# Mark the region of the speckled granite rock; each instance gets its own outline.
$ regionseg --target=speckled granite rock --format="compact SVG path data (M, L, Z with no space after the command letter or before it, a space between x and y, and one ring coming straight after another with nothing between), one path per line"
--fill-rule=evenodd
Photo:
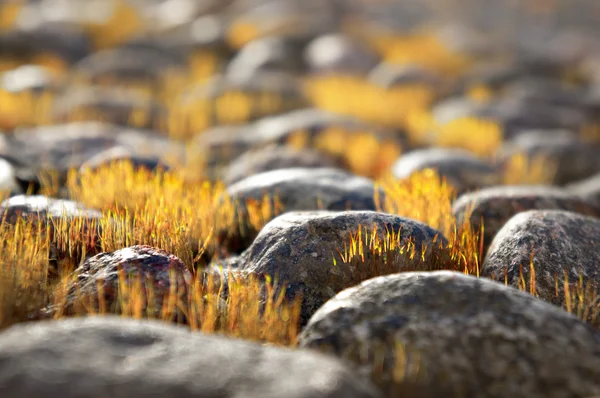
M600 393L600 333L571 315L528 294L492 281L448 271L395 274L371 279L339 293L316 312L300 335L299 347L316 349L348 359L356 364L363 374L370 375L376 357L385 370L373 378L389 397L524 397L531 398L588 397ZM394 353L396 348L403 348L397 363ZM401 372L395 380L390 377L394 371Z
M273 217L284 212L295 211L324 210L338 211L349 210L378 210L375 201L375 185L373 181L367 178L358 176L337 168L285 168L252 175L228 187L226 193L228 197L227 201L233 202L239 210L235 228L231 228L219 234L222 242L228 249L238 252L247 248L252 242L258 232L251 224L247 210L247 203L261 201L267 194L273 213ZM381 189L380 194L383 198L383 193Z
M529 210L565 210L591 216L600 217L600 207L572 194L566 190L550 186L499 186L482 189L478 191L461 195L453 204L452 212L459 222L469 221L476 231L480 230L483 218L484 231L483 254L487 252L488 247L496 234L511 217L518 213Z
M425 149L420 149L409 152L401 156L392 167L392 173L397 178L407 178L414 173L429 168L436 170L440 176L445 177L450 184L455 187L458 193L462 193L466 191L473 190L483 187L499 184L501 180L501 176L498 172L492 165L485 162L466 150L449 148L429 148Z
M318 307L338 292L358 282L356 275L360 275L362 280L377 275L378 266L389 273L410 269L433 269L445 260L444 250L439 247L447 243L445 237L438 231L420 222L390 214L367 211L321 212L295 212L282 215L274 219L262 229L251 246L241 254L240 270L244 272L270 276L286 287L286 293L290 298L299 293L303 295L302 318L305 322ZM408 255L379 254L370 252L367 244L364 250L364 263L344 263L341 256L345 246L351 245L351 238L362 226L364 239L369 239L367 233L372 233L374 227L378 228L376 235L384 242L386 231L396 233L398 246L406 246L410 239L414 245L416 253L423 254L410 259ZM386 255L394 258L388 263L383 259ZM365 268L369 263L371 268Z
M178 296L185 294L187 287L192 282L192 274L179 258L161 249L143 245L138 245L107 253L101 253L89 258L73 272L74 279L68 290L68 295L64 310L70 315L82 302L96 309L100 308L100 284L102 287L103 297L107 310L111 313L120 312L118 297L118 292L121 287L119 277L124 277L129 289L135 289L137 277L142 282L141 291L146 299L151 294L155 301L155 308L148 310L153 311L154 315L160 318L163 301L170 291L172 283L175 283L175 291ZM172 317L182 317L176 310ZM144 309L149 305L146 301L142 305ZM146 285L150 283L150 290Z
M597 249L600 237L600 219L562 210L532 210L516 214L500 229L490 246L481 268L481 275L501 281L506 280L510 286L519 286L521 267L526 286L528 287L531 275L530 264L532 258L535 272L535 284L538 296L544 300L559 305L564 302L564 282L566 273L571 284L576 284L581 276L585 284L589 281L597 290L600 279L600 253Z
M381 393L367 380L362 378L338 360L316 353L261 345L256 343L190 331L184 328L156 321L125 319L114 317L89 317L31 323L14 326L0 335L0 392L3 397L96 398L150 398L234 398L238 397L257 398L382 398Z

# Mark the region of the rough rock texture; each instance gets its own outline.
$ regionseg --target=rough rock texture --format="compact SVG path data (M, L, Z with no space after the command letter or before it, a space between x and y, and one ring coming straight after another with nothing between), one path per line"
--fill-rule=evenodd
M235 398L239 397L256 398L287 397L296 398L383 398L370 382L361 378L336 359L316 353L264 346L251 342L192 332L184 328L155 321L126 319L114 317L90 317L53 321L45 321L14 326L0 335L0 393L3 397L102 398L150 398Z
M347 210L377 210L375 199L376 188L374 182L367 178L358 176L337 168L285 168L252 175L228 187L226 192L229 198L240 210L236 229L224 231L222 238L230 250L239 251L247 248L253 240L257 232L250 224L246 203L260 201L267 195L273 212L273 217L284 212L295 211L322 210L340 211ZM381 198L384 192L380 191Z
M224 180L226 184L230 185L251 176L265 172L281 169L294 168L333 168L338 166L338 162L334 161L330 156L310 149L297 149L286 146L274 145L270 145L263 148L249 151L234 159L227 169Z
M492 281L449 271L408 272L374 278L341 292L316 312L300 335L299 346L324 351L351 360L365 374L369 375L374 362L383 363L386 371L377 373L374 379L386 392L389 397L524 397L531 398L588 397L600 393L600 333L571 315L528 294ZM390 376L395 367L399 377L394 382Z
M287 288L286 292L290 298L299 293L303 296L302 318L305 322L317 308L339 291L379 272L395 272L408 269L432 269L444 261L444 251L439 248L447 243L445 237L438 231L420 222L390 214L368 211L322 212L295 212L282 215L274 219L262 229L251 246L241 254L240 271L269 276ZM368 242L377 227L376 235L383 243L387 232L396 234L396 238L391 240L401 246L407 246L410 239L414 245L417 255L411 259L408 255L378 254L370 253L368 243L364 246L364 262L352 262L345 264L340 255L351 245L351 238L362 228L362 239ZM388 263L383 259L385 255L391 257Z
M586 200L600 207L600 173L597 174L584 180L577 181L567 185L565 189L574 194L582 197Z
M582 278L584 283L590 283L597 291L600 280L600 253L597 249L600 237L600 219L562 210L532 210L516 214L500 229L490 246L482 266L481 275L505 282L512 286L518 286L522 267L523 277L528 289L531 275L530 264L533 259L535 274L535 287L540 298L556 304L561 304L565 301L564 292L565 272L568 276L569 282L574 285Z
M74 310L82 302L86 304L91 301L94 308L99 308L101 296L105 302L106 308L111 312L120 311L118 296L119 290L125 288L120 284L119 276L123 277L129 289L143 293L144 297L154 296L155 308L150 310L158 317L161 313L163 300L169 295L171 288L179 296L185 294L192 279L192 274L179 258L163 250L145 245L138 245L111 252L101 253L89 258L73 272L74 279L69 289L65 310L69 313ZM140 288L136 290L136 283L139 277L142 284ZM99 296L100 290L99 285L102 286L103 295ZM143 307L147 308L148 303L144 302Z
M487 248L497 233L509 219L518 213L529 210L565 210L591 216L600 217L600 207L593 204L570 193L570 191L550 186L499 186L487 188L460 196L453 204L452 210L459 223L469 221L476 231L480 230L483 219L484 231L483 254L487 253Z
M461 149L430 148L411 151L401 156L392 167L392 173L397 178L407 178L414 173L429 168L436 170L440 176L445 177L450 184L455 187L459 193L484 187L499 184L501 177L496 169L491 165L486 163L469 152Z

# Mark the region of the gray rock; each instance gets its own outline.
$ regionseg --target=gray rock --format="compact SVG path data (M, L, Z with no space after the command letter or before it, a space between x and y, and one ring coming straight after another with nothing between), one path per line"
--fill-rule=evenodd
M570 190L566 190L551 186L496 186L482 189L476 192L463 194L453 203L452 211L460 226L465 220L474 226L475 231L480 231L483 219L484 231L483 254L487 252L488 247L495 236L508 220L518 213L529 210L563 210L575 212L585 215L600 217L600 206L596 206L592 203L572 194Z
M171 293L172 288L177 296L185 301L185 297L188 287L192 282L192 275L185 264L177 257L161 249L143 245L136 245L112 252L104 252L89 258L74 271L72 281L68 287L67 298L63 306L50 308L51 311L60 310L69 315L79 313L83 307L99 312L103 300L107 311L111 314L121 314L122 310L119 295L125 287L132 291L138 291L135 287L138 277L141 284L139 290L143 298L142 307L144 311L148 311L155 317L160 318L164 302ZM172 315L172 319L178 321L186 320L179 311L175 310ZM154 308L150 307L149 297L154 297ZM122 286L120 277L124 278L126 286ZM132 305L126 302L125 305Z
M374 381L391 397L543 397L587 397L600 393L600 333L575 317L528 294L492 281L449 271L408 272L374 278L339 293L315 313L299 337L299 347L314 349L338 356L353 362L363 375L372 375ZM376 366L384 369L373 372Z
M503 167L514 155L524 155L529 161L539 158L545 159L555 173L550 183L554 185L563 185L592 176L600 171L600 159L598 155L600 148L598 144L583 142L566 135L548 134L538 130L519 135L499 148L496 156L499 167Z
M41 172L48 173L55 171L63 182L69 169L79 167L94 156L116 146L125 148L137 156L144 157L156 157L160 159L177 159L181 161L185 160L185 144L174 141L151 130L128 128L105 123L87 121L17 129L15 133L11 135L6 147L0 149L0 156L14 159L20 163L21 173L35 175Z
M493 165L485 162L466 150L455 148L425 148L411 151L401 156L392 167L392 172L395 177L401 179L407 178L416 172L422 171L429 168L434 169L440 176L445 177L448 182L456 189L459 194L463 192L480 188L499 184L501 181L501 176Z
M259 174L275 170L293 168L333 168L337 166L341 166L340 162L336 162L332 157L320 152L308 149L297 149L287 146L275 145L271 145L254 150L250 150L233 160L227 169L224 179L225 184L230 185L253 175Z
M310 70L314 73L324 74L331 73L366 75L371 70L378 64L379 60L378 56L361 43L350 37L342 34L332 33L318 37L310 43L308 45L305 50L305 60Z
M106 398L168 397L195 398L231 398L244 396L250 398L288 397L295 398L382 398L381 394L367 381L358 376L338 360L315 353L260 345L256 343L193 332L183 328L155 321L126 319L111 317L91 317L51 321L44 321L14 326L0 335L0 393L7 398L30 398L42 396L50 398Z
M9 195L23 193L21 188L18 183L16 178L15 169L11 163L5 159L0 158L0 192L8 193Z
M565 189L570 192L583 198L593 204L600 206L600 173L583 180L574 182L565 186Z
M169 170L169 166L156 157L136 156L132 150L122 146L115 146L115 147L108 149L93 156L82 164L80 167L80 171L89 170L96 170L99 168L121 161L126 161L132 164L133 167L137 169L142 168L150 171L154 171L158 169Z
M326 210L334 211L355 210L377 210L380 203L375 202L376 187L373 181L367 178L358 176L337 168L285 168L256 174L241 180L229 186L222 200L231 201L238 210L238 217L235 221L236 227L232 230L225 231L224 239L228 248L238 252L248 247L258 232L250 223L249 215L246 207L248 202L261 201L267 196L274 217L284 212L297 211ZM384 195L383 190L379 188L379 193L382 200Z
M84 205L74 201L59 199L55 199L39 195L16 195L7 199L0 204L0 212L6 221L12 223L16 222L19 217L26 220L31 217L38 222L47 222L49 217L56 219L65 217L68 219L73 219L82 218L92 220L99 220L102 216L101 211L86 208Z
M167 114L165 108L152 99L131 90L112 87L90 86L78 86L72 85L57 96L51 111L51 116L55 123L66 123L79 120L100 122L123 126L134 126L140 128L152 128L158 130L166 121ZM133 117L137 114L143 115L143 119L137 120Z
M302 294L302 305L301 316L304 322L326 301L338 292L363 280L381 274L413 269L432 269L440 266L445 259L443 247L447 242L442 233L420 222L389 214L369 211L329 212L297 212L284 214L274 219L262 229L250 247L242 253L240 268L242 272L268 276L277 281L285 288L287 297L291 299L298 294ZM405 254L401 254L399 249L382 254L370 251L367 239L364 251L364 261L358 261L358 257L345 264L341 255L361 228L363 239L376 234L382 243L391 240L399 246L405 246ZM417 253L424 253L410 258L409 240ZM387 237L386 232L395 233L395 238Z
M535 285L537 295L544 300L561 306L565 301L564 283L567 275L573 293L580 277L585 284L590 283L595 292L600 281L600 253L597 249L597 239L600 234L600 219L562 210L530 210L514 215L498 232L490 246L481 268L481 275L501 281L505 281L511 286L519 286L521 275L528 290L532 273L529 266L533 262L535 274Z
M134 48L124 46L120 48L105 49L93 53L74 65L72 72L74 77L82 78L91 83L100 83L109 79L116 83L138 82L156 84L160 81L161 74L167 71L182 68L185 64L183 58L166 49L154 47Z
M300 45L295 45L291 40L286 40L282 37L272 36L268 36L251 41L247 44L236 54L227 67L226 71L226 75L233 76L247 75L252 76L257 70L276 70L297 73L301 71L302 62L301 58Z
M388 89L398 86L419 84L436 89L441 88L443 82L441 78L434 73L416 65L409 65L403 66L393 65L384 61L371 70L367 78L370 82L377 86Z

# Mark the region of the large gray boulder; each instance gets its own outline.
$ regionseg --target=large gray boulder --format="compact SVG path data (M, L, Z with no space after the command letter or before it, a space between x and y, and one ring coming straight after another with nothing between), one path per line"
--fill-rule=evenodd
M139 397L168 398L232 398L236 397L259 398L280 397L301 398L381 398L373 386L353 373L337 360L313 353L259 345L255 343L192 332L184 328L155 321L126 319L114 317L91 317L51 321L42 321L14 326L0 335L0 394L7 398L31 398L44 396L50 398L135 398Z
M251 246L243 252L238 262L242 272L271 277L284 287L290 300L298 294L302 296L301 318L303 323L324 303L338 292L363 280L383 274L409 270L427 270L444 267L447 241L442 233L420 222L390 214L367 211L356 211L334 212L321 211L317 212L292 212L281 215L270 222L262 229ZM343 260L342 255L351 245L352 239L363 244L362 259L358 250L353 258ZM370 240L377 238L380 244L379 250L369 245ZM362 234L359 239L359 229Z
M457 272L438 271L434 272L407 272L374 278L339 293L315 313L299 337L300 347L324 351L352 361L364 375L369 375L391 397L526 397L531 398L590 397L600 393L600 333L575 317L530 295L499 283Z
M508 221L497 234L490 246L481 268L481 275L495 279L516 287L524 282L528 290L532 280L531 264L535 273L535 292L540 298L557 305L562 305L565 301L564 285L566 276L572 288L581 280L585 284L590 284L597 291L600 281L600 253L597 247L600 234L600 219L564 210L531 210L517 214Z
M483 223L484 230L483 255L498 232L510 218L521 212L529 210L565 210L591 216L600 217L600 207L572 194L568 190L550 186L523 186L500 186L485 188L475 192L463 194L453 203L452 211L460 226L465 220L473 226L475 231L479 231Z

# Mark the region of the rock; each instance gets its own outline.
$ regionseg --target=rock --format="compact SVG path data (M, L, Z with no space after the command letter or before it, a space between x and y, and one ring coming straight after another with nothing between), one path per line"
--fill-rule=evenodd
M137 156L146 157L157 157L161 159L172 158L185 161L185 148L184 144L176 142L151 130L128 128L105 123L87 121L18 129L10 138L5 148L0 148L0 156L12 159L11 164L19 163L18 174L25 184L29 180L36 180L35 176L41 172L48 173L56 172L60 183L64 183L68 170L72 168L78 169L84 163L98 154L116 146L124 147Z
M83 205L74 201L59 199L55 199L39 195L16 195L7 199L0 204L0 212L7 222L11 223L15 223L19 217L26 220L32 217L36 222L41 221L47 221L47 217L73 219L82 218L90 220L99 220L103 214L99 211L87 208Z
M351 361L365 375L371 375L375 367L382 366L383 371L376 371L373 379L389 397L508 397L538 398L567 396L588 397L600 393L600 333L575 317L525 293L492 281L449 271L407 272L374 278L339 293L317 311L299 336L299 347L323 351Z
M600 254L596 248L597 238L600 233L600 218L593 217L562 210L529 210L516 215L506 222L492 241L481 268L481 275L500 281L505 281L511 286L518 286L521 280L521 272L525 287L529 289L533 274L529 268L532 263L535 274L535 287L537 295L544 300L557 305L565 304L564 284L567 276L573 292L581 277L584 284L590 284L596 291L600 280Z
M109 396L116 398L136 398L140 397L223 398L245 397L252 398L288 397L293 398L382 398L381 393L369 382L361 378L336 359L306 351L296 351L213 335L204 334L156 321L94 316L90 317L30 323L14 326L0 335L0 388L3 396L28 398L39 396L73 398L80 397L99 398Z
M10 162L0 157L0 193L6 193L10 195L16 194L23 193L21 188L17 181L14 168Z
M480 231L483 219L484 231L483 254L487 253L487 248L495 236L508 220L518 213L529 210L563 210L575 212L585 215L600 217L600 207L574 195L571 191L549 186L499 186L486 188L474 192L461 195L453 204L452 212L459 225L466 221L473 225L475 231Z
M222 204L231 201L238 210L238 217L235 221L235 231L228 230L221 233L221 239L228 249L238 252L247 248L252 242L258 231L251 225L250 218L247 208L248 203L262 201L266 195L272 212L271 219L283 212L319 210L339 211L350 210L377 210L379 204L375 202L376 189L374 182L368 178L357 176L343 170L334 168L285 168L252 175L227 187L226 196L221 199ZM383 199L383 190L379 189L379 194Z
M384 61L371 70L367 78L368 81L377 86L386 89L390 89L397 86L409 85L408 86L419 84L436 89L441 88L443 82L441 78L432 72L416 65L393 65Z
M378 56L367 48L367 47L348 36L336 33L332 33L318 37L308 44L305 50L305 60L311 72L319 74L328 74L333 73L348 74L365 75L377 65L379 61Z
M401 156L392 167L392 172L395 177L401 179L407 178L414 173L430 168L435 170L440 176L445 178L457 191L459 194L467 191L489 186L496 185L501 182L501 176L493 165L487 163L466 150L455 148L425 148L411 151Z
M514 155L524 155L527 160L531 161L537 158L544 159L555 172L550 184L563 186L569 183L589 177L600 172L600 159L597 155L600 150L600 145L580 141L565 135L558 135L546 134L542 131L533 131L526 134L521 134L509 141L499 148L496 157L499 167L503 167Z
M440 232L420 222L389 214L370 211L357 211L335 212L321 211L317 212L294 212L281 215L265 225L249 248L241 254L240 271L270 277L285 287L287 297L291 300L298 294L302 295L301 319L304 323L324 303L338 292L364 278L376 276L380 272L396 272L413 269L431 269L439 266L445 260L443 251L440 247L446 245L446 240ZM400 246L407 245L410 239L417 253L423 252L423 257L419 256L410 259L408 254L383 254L391 257L387 264L381 254L371 253L367 247L364 251L364 263L343 262L341 254L351 243L351 239L362 227L364 236L377 235L382 242L390 239ZM396 234L393 239L387 233ZM406 253L411 252L406 246Z
M257 70L267 70L284 71L292 73L297 73L301 71L302 64L300 46L292 41L276 36L270 36L254 40L245 45L234 57L226 68L226 75L231 76L236 76L245 75L252 76Z
M24 65L6 72L0 75L0 90L16 94L29 92L34 93L40 93L46 90L54 90L56 87L56 81L48 70L40 66L34 65Z
M0 221L15 225L20 219L32 227L32 232L39 232L44 236L48 233L49 244L48 251L49 266L47 271L50 279L59 275L62 260L71 259L78 261L83 255L92 255L99 252L101 247L100 241L103 225L103 217L100 211L87 208L82 204L74 201L51 198L39 195L16 195L7 199L0 204ZM75 242L73 235L78 236ZM56 231L62 231L59 235Z
M565 189L569 192L582 197L586 200L596 205L596 206L600 206L600 173L586 179L574 182L565 186Z
M559 129L578 130L589 123L589 117L586 110L579 107L551 104L528 99L526 96L519 96L513 97L507 96L491 103L477 112L478 117L488 120L494 121L501 126L505 137L509 139L513 137L518 131L530 129Z
M121 303L118 297L126 287L129 294L133 297L142 299L142 309L149 312L154 316L162 320L163 303L170 294L170 288L179 297L185 298L188 286L192 281L192 274L180 259L164 250L144 245L137 245L110 252L104 252L89 258L73 272L74 279L68 287L67 299L63 308L56 307L52 310L62 310L71 315L81 311L81 305L91 306L95 311L99 311L101 305L105 305L109 314L117 314L123 311L122 305L132 305L133 301ZM181 321L183 316L177 309L170 315L173 320ZM153 297L155 303L154 308L149 308L149 297ZM121 285L120 277L125 278L126 286ZM140 278L141 286L136 287L137 278Z
M215 75L207 81L187 88L176 100L176 106L182 109L192 109L193 113L187 114L193 122L188 134L194 134L214 126L223 125L238 125L266 117L307 107L308 101L302 89L299 78L287 72L267 70L258 70L251 74L232 75L228 76L220 75Z
M74 121L94 121L123 126L132 126L140 128L153 128L157 130L165 123L167 116L166 109L154 101L134 91L112 87L88 86L72 86L57 96L51 115L53 120L57 123L66 123Z
M349 116L341 115L315 108L304 108L263 118L247 125L223 125L207 129L195 137L193 142L194 148L198 153L197 157L205 160L208 170L209 178L221 180L225 178L226 169L234 159L250 149L257 149L272 145L287 146L295 146L292 142L297 135L304 133L306 140L302 148L313 148L324 151L337 160L345 155L345 148L337 143L340 139L345 145L354 137L358 137L367 132L383 145L405 148L409 145L406 136L359 120ZM322 143L329 143L325 147Z
M274 145L270 145L257 149L248 151L233 160L227 169L224 180L227 185L231 185L244 179L262 173L281 169L296 168L334 168L341 165L328 155L309 149L296 149L288 146Z
M120 83L146 83L157 84L163 74L167 71L182 68L185 61L177 55L165 49L157 48L131 48L123 47L102 50L94 53L83 59L74 66L72 72L73 77L95 84L109 81L113 84Z
M153 157L137 156L128 148L121 146L116 146L106 150L95 155L83 163L80 167L80 171L89 170L93 171L105 166L121 161L130 162L135 169L145 169L149 171L154 171L158 169L169 170L169 166L163 162L159 158Z

